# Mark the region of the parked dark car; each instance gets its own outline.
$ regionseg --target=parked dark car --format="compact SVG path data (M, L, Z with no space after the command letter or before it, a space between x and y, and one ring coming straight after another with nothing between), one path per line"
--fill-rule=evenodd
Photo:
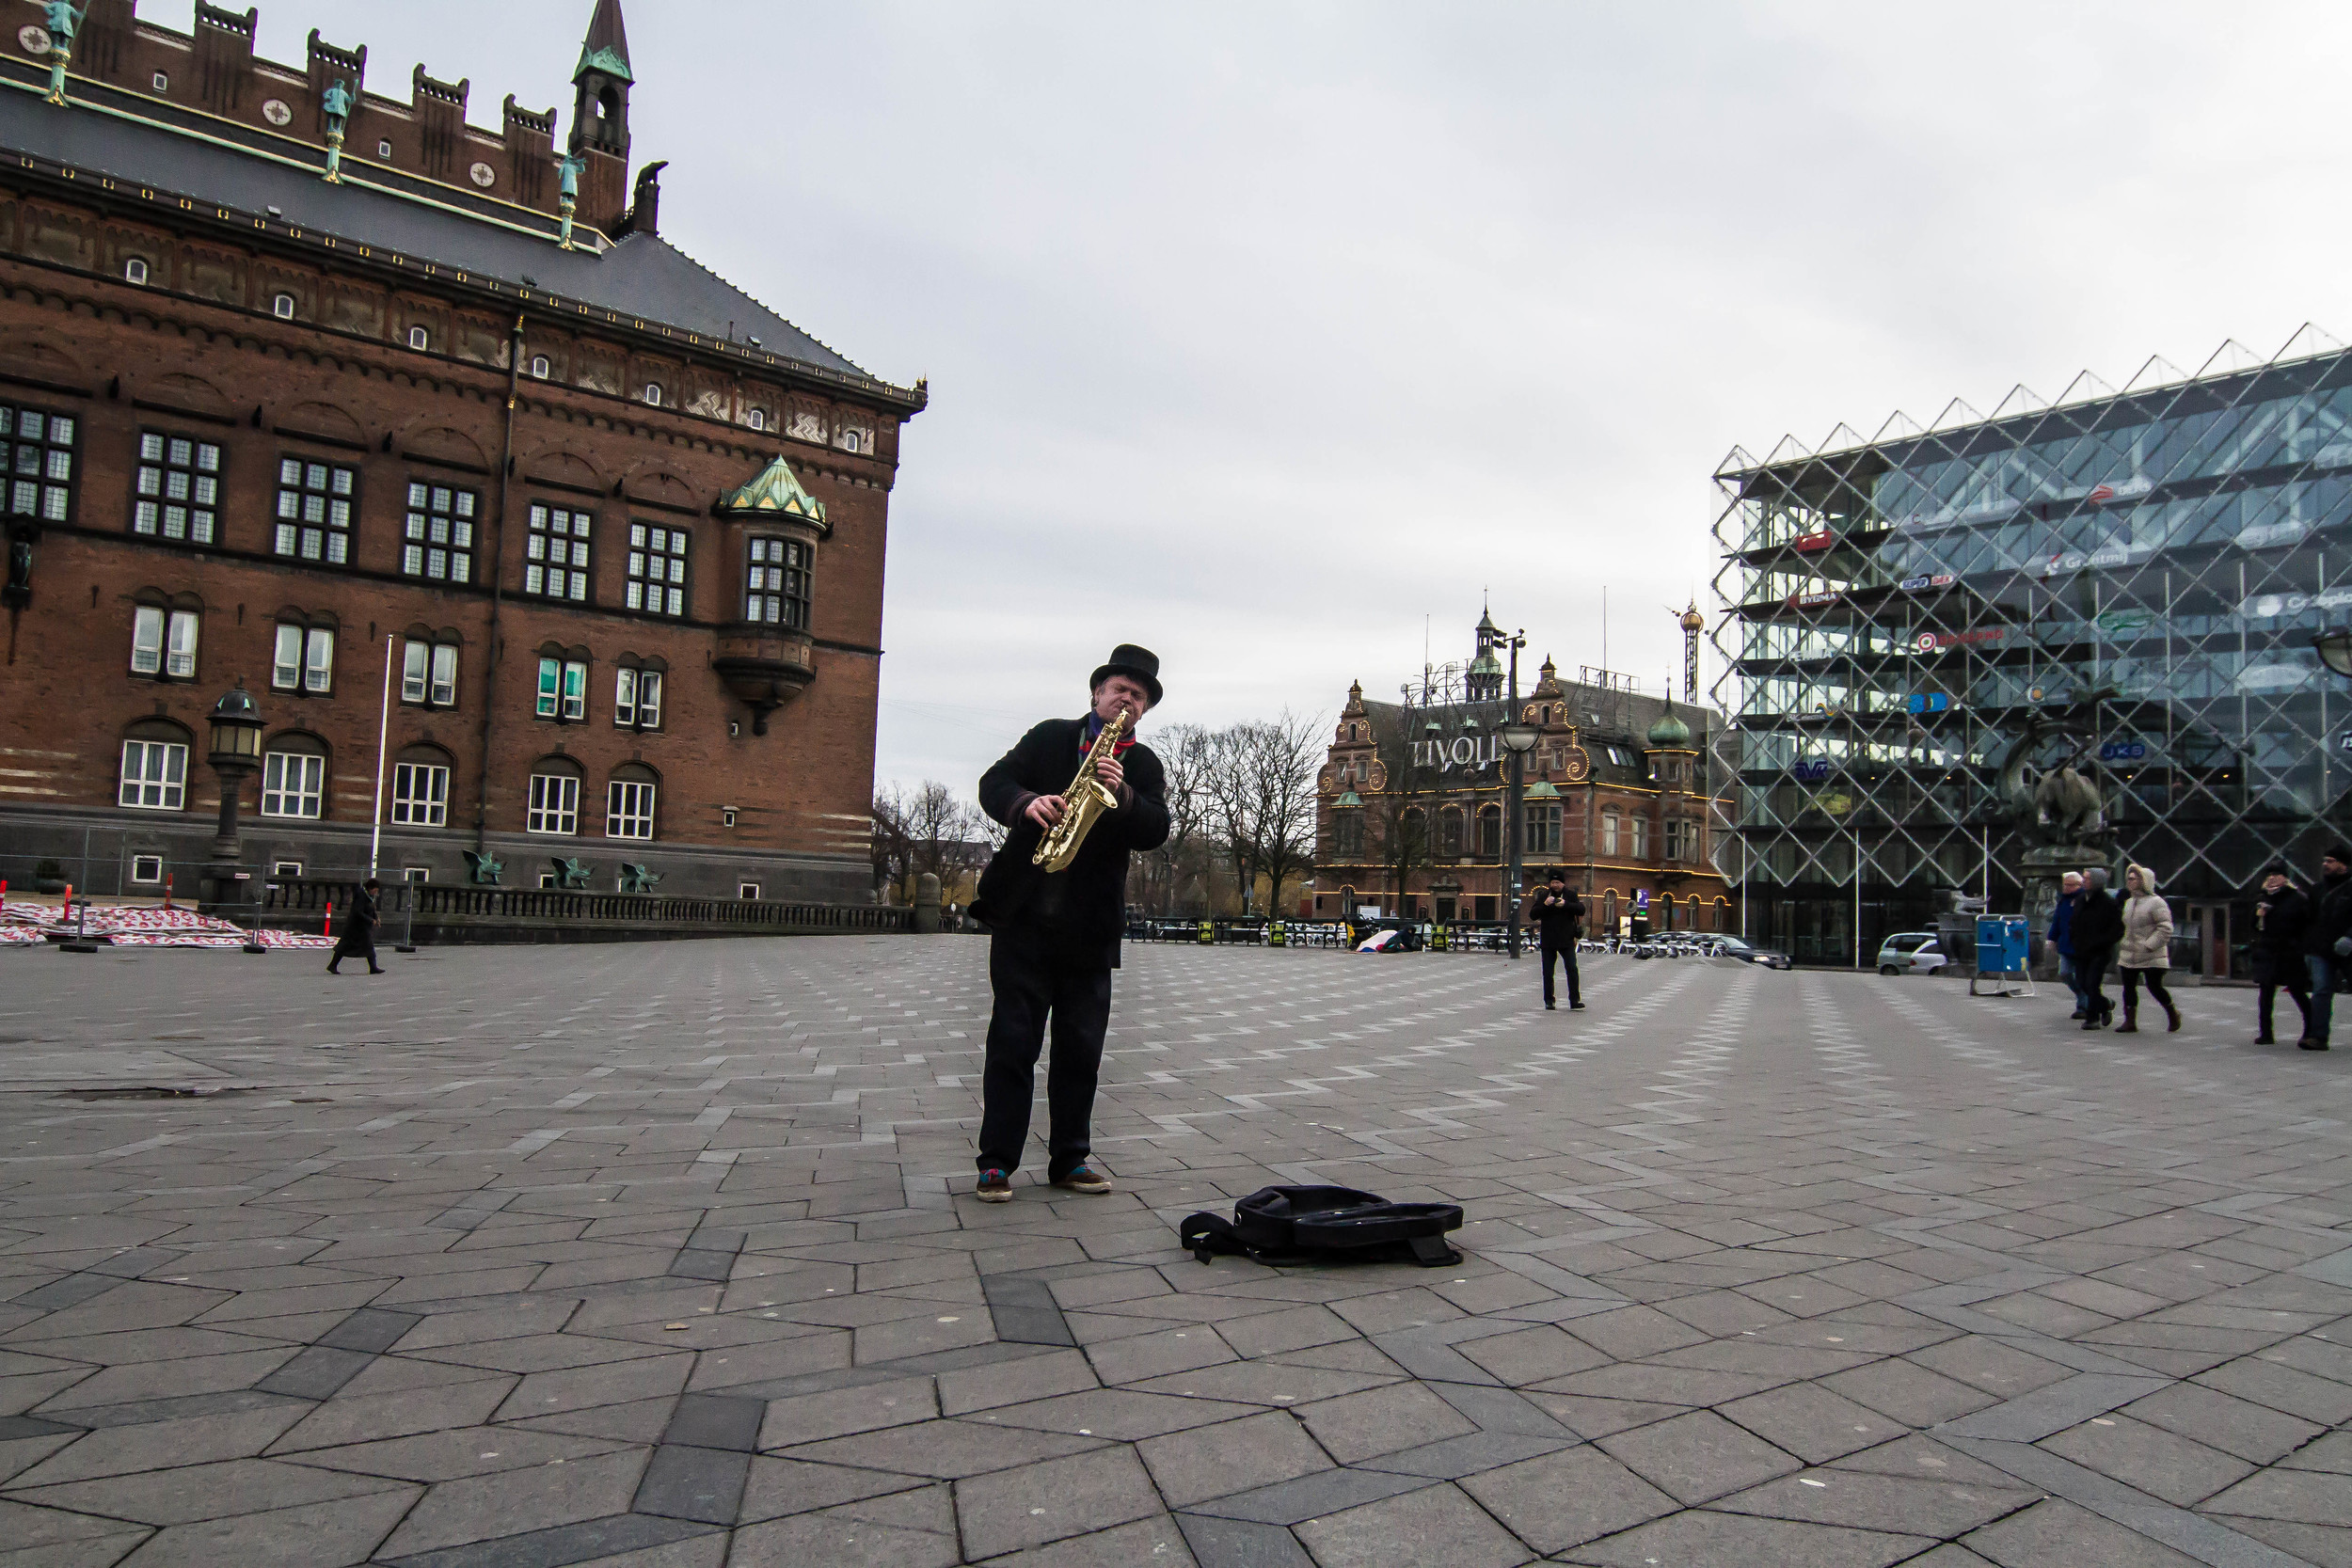
M1792 961L1788 955L1775 950L1756 947L1737 937L1716 938L1715 950L1722 956L1735 958L1747 962L1776 970L1792 969Z

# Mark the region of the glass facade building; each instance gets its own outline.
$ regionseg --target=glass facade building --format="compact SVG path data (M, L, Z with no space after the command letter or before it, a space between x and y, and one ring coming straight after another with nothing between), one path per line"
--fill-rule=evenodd
M1884 934L1928 927L1948 890L1989 894L1994 911L2021 908L2020 855L2030 845L2001 786L2069 761L2099 787L2122 854L2154 869L2205 974L2243 974L2254 886L2265 864L2283 857L2309 879L2324 844L2352 833L2352 688L2325 670L2312 645L2321 629L2352 622L2352 354L2309 329L2268 362L2231 345L2194 376L2155 361L2120 393L2087 374L2054 404L2020 388L1989 419L1957 403L1928 430L1898 415L1867 441L1842 426L1819 451L1788 439L1762 462L1736 450L1722 469L1718 591L1730 610L1716 633L1742 793L1725 873L1744 887L1750 934L1814 962L1868 962Z

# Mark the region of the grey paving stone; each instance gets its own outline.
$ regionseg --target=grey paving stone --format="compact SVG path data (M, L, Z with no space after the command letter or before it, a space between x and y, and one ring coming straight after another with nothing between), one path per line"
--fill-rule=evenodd
M1357 1461L1358 1467L1444 1480L1454 1480L1569 1446L1578 1440L1570 1436L1542 1437L1499 1432L1481 1432Z
M1015 1428L991 1422L983 1412L972 1418L890 1428L786 1449L787 1456L862 1468L885 1469L943 1479L969 1477L1105 1447L1105 1438Z
M1511 1568L1533 1560L1533 1552L1454 1485L1438 1484L1304 1522L1295 1531L1320 1568L1379 1568L1402 1562L1445 1563L1451 1568Z
M1949 1436L2032 1442L2169 1386L2166 1379L2079 1374L1945 1424L1937 1430Z
M1476 1432L1478 1424L1424 1386L1408 1382L1301 1406L1298 1413L1317 1440L1342 1464Z
M408 1558L452 1546L484 1542L627 1513L647 1465L647 1450L634 1449L519 1471L459 1479L434 1484L408 1513L378 1553L387 1558Z
M954 1536L896 1528L818 1513L774 1520L736 1530L728 1560L729 1568L948 1568L963 1560Z
M2322 1427L2221 1392L2181 1383L2123 1406L2122 1414L2170 1431L2203 1445L2256 1464L2267 1464L2298 1448L2321 1433Z
M1164 1514L990 1560L993 1568L1128 1568L1132 1563L1172 1564L1176 1568L1198 1568L1186 1535L1174 1516Z
M1332 1467L1332 1461L1289 1413L1268 1412L1198 1429L1150 1438L1136 1447L1163 1498L1176 1508L1263 1487Z
M1282 1528L1200 1514L1179 1513L1176 1517L1199 1568L1313 1568L1311 1560L1291 1531Z
M340 1568L366 1561L413 1502L418 1489L404 1485L393 1490L326 1502L168 1526L138 1548L138 1554L156 1563L186 1564L188 1568L248 1568L256 1562L297 1562L321 1568Z
M747 1452L756 1448L768 1405L765 1400L739 1396L690 1393L681 1396L664 1435L664 1442Z
M2252 1473L2255 1465L2159 1428L2122 1416L2098 1418L2043 1439L2039 1446L2144 1493L2179 1506L2193 1505Z
M389 1492L413 1499L417 1489L390 1480L344 1474L267 1460L242 1459L182 1466L53 1485L10 1488L8 1496L17 1501L159 1526L182 1525L228 1516Z
M1604 1450L1652 1483L1685 1503L1697 1503L1799 1468L1798 1460L1709 1411L1698 1411L1597 1440Z
M753 1457L738 1517L743 1524L830 1508L873 1496L910 1490L929 1483L928 1478L766 1456Z
M2044 1568L2048 1563L2064 1562L2071 1568L2185 1568L2198 1560L2055 1497L1964 1537L1959 1544L2004 1568Z
M986 1558L1162 1513L1163 1504L1132 1448L1116 1447L957 1481L954 1503L965 1550L970 1557Z
M631 1505L634 1513L731 1526L738 1516L752 1460L748 1449L723 1449L666 1442L655 1449Z
M1890 1534L1692 1509L1570 1550L1559 1560L1617 1568L1639 1568L1652 1563L1738 1564L1741 1568L1875 1568L1915 1558L1935 1543L1916 1535ZM2072 1568L2075 1560L2059 1556L2042 1560L2044 1564L2065 1561Z
M1677 1511L1680 1505L1597 1449L1586 1447L1556 1451L1467 1477L1460 1481L1464 1490L1520 1538L1540 1552L1553 1553Z
M565 1565L589 1562L609 1563L660 1545L719 1533L710 1527L683 1521L631 1514L620 1514L385 1560L389 1568L562 1568Z

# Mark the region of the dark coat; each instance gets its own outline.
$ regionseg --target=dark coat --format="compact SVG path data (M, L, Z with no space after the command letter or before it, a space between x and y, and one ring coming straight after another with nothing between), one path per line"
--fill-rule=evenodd
M1555 898L1547 884L1536 888L1527 903L1524 919L1537 927L1541 945L1556 949L1573 948L1581 931L1585 905L1574 890L1565 889Z
M1050 926L1076 959L1118 967L1130 852L1155 848L1166 841L1169 829L1164 770L1154 753L1138 742L1120 757L1130 796L1120 807L1099 817L1069 869L1052 874L1030 861L1044 831L1024 814L1032 798L1064 792L1086 753L1087 720L1047 720L1033 728L981 776L977 800L989 816L1009 829L1008 838L982 873L971 912L993 931L1033 923L1041 890L1049 877L1061 878L1059 910Z
M2074 915L2082 895L2078 892L2061 895L2054 907L2048 925L2047 937L2056 951L2064 958L2075 957L2074 927Z
M373 934L379 919L379 908L377 898L362 888L355 890L350 903L346 906L338 936L337 952L373 952Z
M2352 933L2352 874L2340 878L2324 878L2312 894L2312 912L2307 930L2303 950L2308 954L2321 956L2340 963L2344 960L2334 951L2334 942Z
M2290 884L2275 894L2262 893L2255 905L2256 932L2251 945L2258 954L2279 960L2300 961L2313 911L2311 898Z
M2072 920L2072 935L2075 957L2089 957L2103 953L2111 955L2121 942L2124 934L2124 924L2122 901L2109 890L2095 891L2086 887L2081 894Z

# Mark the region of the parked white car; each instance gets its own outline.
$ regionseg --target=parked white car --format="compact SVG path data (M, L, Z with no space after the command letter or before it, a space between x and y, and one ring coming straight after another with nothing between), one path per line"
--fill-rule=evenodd
M1929 931L1890 935L1883 944L1876 959L1881 975L1895 976L1906 974L1932 974L1951 961L1941 949L1936 934Z

